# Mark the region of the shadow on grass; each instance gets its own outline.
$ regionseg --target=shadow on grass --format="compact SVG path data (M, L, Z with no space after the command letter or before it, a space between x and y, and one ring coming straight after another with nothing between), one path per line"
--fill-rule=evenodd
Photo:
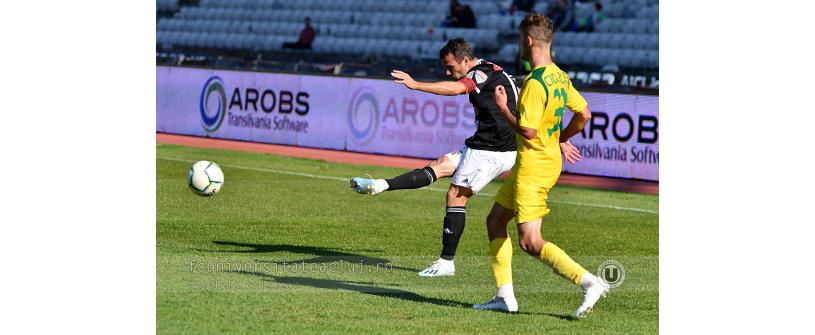
M497 313L509 315L519 315L542 316L547 316L556 318L562 320L569 321L573 321L578 320L572 316L568 315L557 314L551 313L544 313L526 312L522 311L509 313L509 312L496 310L484 310L478 312L491 313Z
M472 304L458 301L428 297L419 294L404 290L379 286L372 282L349 281L298 277L277 276L265 273L254 271L245 271L239 270L227 272L258 277L264 280L283 284L304 286L332 290L342 290L356 292L369 295L420 303L427 303L440 306L454 307L461 308L478 313L497 313L509 315L521 315L546 316L568 321L573 321L578 320L569 315L563 315L551 313L542 313L524 312L508 313L500 311L477 311L472 309Z
M418 272L418 269L411 268L392 265L389 260L382 258L371 257L338 250L321 247L281 244L267 245L269 244L258 244L224 241L213 241L214 244L222 246L230 246L244 248L243 250L205 250L207 251L237 253L258 253L256 254L282 252L315 256L316 257L299 260L273 261L259 261L262 262L282 265L295 263L316 264L322 264L343 261L350 263L392 269L402 270L412 272Z
M577 321L578 319L573 316L569 315L556 314L552 313L543 313L539 315L545 315L557 318L562 320L569 321Z
M276 276L260 272L242 271L230 271L233 273L255 276L266 280L284 284L305 286L333 290L343 290L356 292L365 294L414 302L425 303L443 306L460 307L470 308L471 304L450 300L427 297L408 291L398 289L376 286L369 282L360 282L346 281L300 277L292 277Z

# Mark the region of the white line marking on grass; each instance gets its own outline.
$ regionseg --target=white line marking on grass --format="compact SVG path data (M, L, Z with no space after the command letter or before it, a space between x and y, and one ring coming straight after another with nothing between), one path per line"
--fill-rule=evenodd
M348 178L312 174L285 170L281 170L266 168L259 168L234 165L227 165L219 164L220 166L239 169L261 172L265 172L305 177L319 179L340 181L347 182ZM548 200L549 203L600 208L604 208L628 211L642 212L645 213L658 214L658 211L646 209L600 204L593 204L568 201ZM192 163L196 161L169 157L156 156L157 159L180 162ZM446 193L448 189L443 189L431 187L425 187L420 189ZM475 196L486 196L493 197L497 194L486 192L479 192Z
M328 176L311 174L291 171L284 170L280 170L265 168L258 168L242 166L231 165L217 164L220 166L233 168L247 170L262 172L267 172L290 175L329 180L348 181L348 179L339 177ZM166 157L162 157L158 156L155 158L165 160L191 163L196 162L191 160L181 159Z
M599 208L606 208L611 209L631 211L647 213L658 214L658 211L654 210L618 206L601 204L593 204L574 202L570 201L548 200L546 201L553 203L571 205L592 207Z

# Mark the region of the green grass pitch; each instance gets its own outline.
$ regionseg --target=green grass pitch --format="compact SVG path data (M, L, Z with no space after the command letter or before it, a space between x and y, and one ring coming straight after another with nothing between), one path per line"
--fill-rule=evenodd
M156 302L157 332L163 334L250 333L424 333L546 333L569 334L657 333L658 329L658 196L626 193L558 185L550 194L551 213L544 219L543 237L556 243L592 273L604 260L616 260L625 266L625 281L597 304L586 318L575 321L567 318L582 300L581 291L520 250L513 221L508 229L513 240L513 277L520 314L471 310L470 305L488 300L496 292L489 265L488 244L484 221L502 181L494 181L468 204L466 228L457 253L455 277L421 278L415 274L439 256L445 191L450 179L443 179L427 189L388 192L375 197L356 194L349 189L347 178L367 174L377 177L392 177L404 169L341 164L278 156L157 144L156 243ZM186 170L196 160L211 160L222 166L226 181L220 193L210 198L196 196L186 186Z

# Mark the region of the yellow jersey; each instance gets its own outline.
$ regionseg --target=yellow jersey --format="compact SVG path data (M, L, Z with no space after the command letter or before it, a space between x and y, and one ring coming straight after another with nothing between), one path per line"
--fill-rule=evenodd
M518 125L522 127L536 129L538 135L531 141L516 133L516 137L518 145L517 158L514 168L518 183L535 185L550 188L554 186L560 174L562 167L561 153L559 145L560 141L560 134L563 127L562 120L567 107L573 112L582 112L587 106L587 102L573 86L568 74L561 70L555 63L544 66L536 67L525 79L518 103Z

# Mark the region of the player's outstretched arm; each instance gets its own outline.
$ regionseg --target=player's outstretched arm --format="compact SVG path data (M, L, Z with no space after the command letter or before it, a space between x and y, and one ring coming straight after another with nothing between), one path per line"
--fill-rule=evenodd
M513 129L519 134L528 140L534 139L537 135L537 130L530 128L522 127L518 125L517 118L510 111L507 105L507 97L505 89L502 85L498 85L495 89L495 95L494 95L496 103L501 113L505 118Z
M583 111L574 114L570 122L565 129L563 129L560 135L560 143L566 142L570 138L579 132L583 129L591 116L591 112L587 106Z
M394 70L390 74L395 78L397 78L396 82L404 85L408 88L434 94L450 96L458 95L466 93L466 86L462 83L454 81L446 81L430 83L420 82L416 81L408 74L402 71Z

